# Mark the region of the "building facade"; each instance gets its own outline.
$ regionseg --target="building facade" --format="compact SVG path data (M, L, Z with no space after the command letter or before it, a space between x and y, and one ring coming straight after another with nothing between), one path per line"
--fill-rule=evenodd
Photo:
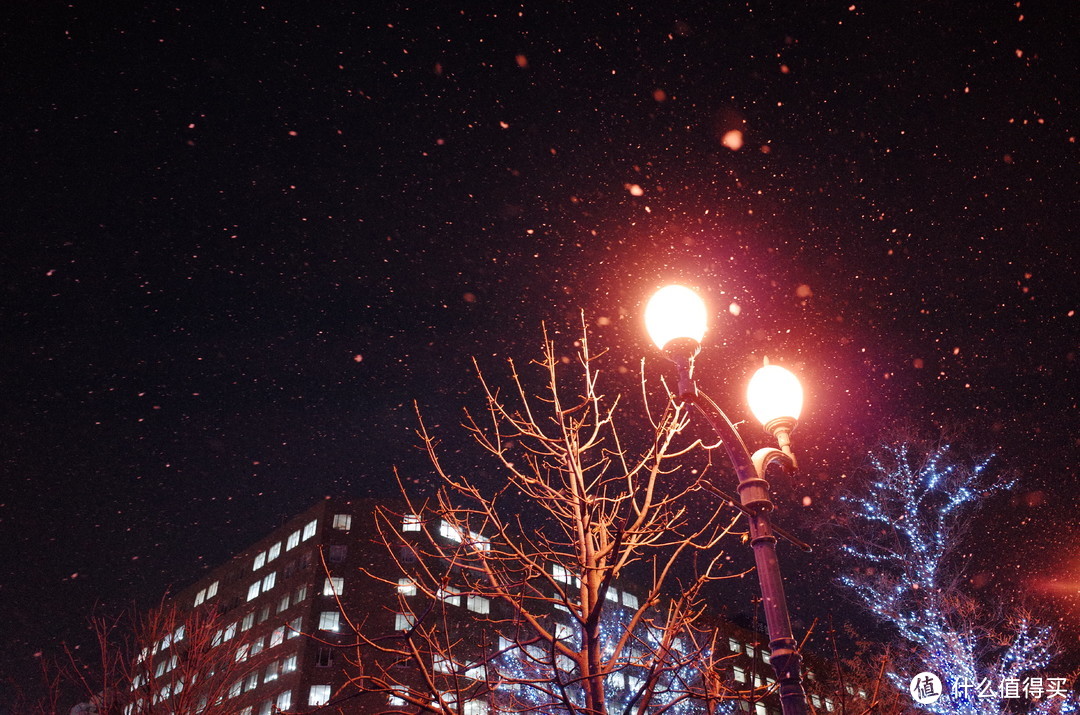
M213 697L222 712L252 715L313 712L330 705L329 712L366 713L409 710L390 684L380 692L363 692L348 681L374 669L361 662L356 631L394 636L412 628L423 606L415 584L403 575L417 551L408 544L421 535L450 542L472 541L474 548L484 548L478 534L459 534L445 521L424 522L399 501L326 499L290 520L178 594L172 602L183 624L199 613L213 613L211 646L229 667L228 680ZM454 680L461 713L483 715L501 709L491 650L515 653L514 643L485 625L507 617L487 597L458 592L449 584L434 595L440 606L439 626L455 633L455 659L432 655L432 674ZM765 636L729 623L715 622L719 635L713 656L729 688L740 695L728 704L731 712L780 715ZM182 687L182 678L169 679L184 638L192 637L180 624L144 653L146 673L155 675L153 699ZM637 679L632 667L609 676L612 703L620 712ZM639 595L630 585L609 592L614 612L638 607ZM817 712L838 711L839 699L826 693L813 696ZM406 664L390 663L387 669L400 684L410 682ZM555 566L551 575L556 581L570 577ZM499 668L514 668L513 658L503 656ZM380 521L375 514L380 506L388 516ZM552 619L564 616L553 606ZM697 712L691 704L678 712Z

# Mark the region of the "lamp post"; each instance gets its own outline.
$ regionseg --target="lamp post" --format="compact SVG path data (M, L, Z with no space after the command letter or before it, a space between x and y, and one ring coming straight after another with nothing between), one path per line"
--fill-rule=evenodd
M776 553L776 534L787 535L770 523L770 514L773 508L765 475L767 467L774 462L780 463L789 473L796 469L796 461L791 448L790 434L795 428L802 404L802 388L794 374L778 366L766 366L757 371L749 385L748 396L753 414L777 441L778 448L762 448L751 454L732 423L710 398L698 390L693 379L694 358L699 352L706 325L706 311L703 300L688 288L672 285L661 289L650 299L645 312L646 326L654 342L678 368L679 377L677 398L698 408L720 439L737 474L740 509L747 515L770 641L770 662L775 671L784 715L807 715L807 704L800 671L801 658L793 635ZM719 489L705 483L704 488L723 494Z

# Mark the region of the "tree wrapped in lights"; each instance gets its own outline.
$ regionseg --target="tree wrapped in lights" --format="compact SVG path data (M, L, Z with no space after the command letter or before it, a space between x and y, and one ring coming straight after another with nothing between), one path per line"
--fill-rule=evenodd
M935 703L919 705L924 711L952 715L993 715L1013 711L1019 701L1032 713L1073 713L1079 710L1075 694L1059 696L1070 691L1071 678L1050 681L1048 667L1059 652L1052 630L1036 622L1026 610L997 620L962 590L964 538L977 507L991 496L1013 488L1015 480L988 474L989 458L965 464L948 445L925 446L909 441L888 445L870 457L869 481L861 492L842 497L850 507L848 537L842 551L851 568L840 579L877 618L894 627L907 647L893 649L897 667L889 675L896 688L906 692L913 675L925 671L939 675L947 692Z
M545 332L543 359L537 362L545 384L540 397L533 397L511 361L511 394L495 389L477 369L487 408L477 415L466 410L464 424L473 439L494 461L498 477L460 474L445 466L436 440L421 420L419 433L441 485L437 496L421 504L407 499L405 513L381 512L379 535L401 574L368 574L398 592L395 632L389 633L370 616L349 618L357 637L353 685L363 693L381 693L391 705L383 712L482 713L635 713L728 712L733 702L714 673L710 634L700 625L702 587L720 577L721 542L736 522L715 510L690 510L687 499L697 480L682 475L677 461L699 445L679 437L687 422L686 408L668 397L663 410L653 417L640 449L628 448L614 425L620 399L608 399L599 389L597 363L583 330L575 360L561 359ZM563 373L577 365L577 382L570 388ZM693 559L693 568L677 570L675 565Z

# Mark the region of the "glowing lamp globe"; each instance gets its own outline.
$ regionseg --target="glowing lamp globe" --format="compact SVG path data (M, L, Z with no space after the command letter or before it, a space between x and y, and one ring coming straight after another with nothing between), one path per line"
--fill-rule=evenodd
M773 427L783 425L789 430L793 428L800 415L803 402L803 390L796 376L786 369L776 365L768 365L759 369L752 378L749 384L747 397L752 413L765 427L766 431L773 431Z
M653 342L662 350L667 350L676 341L692 341L694 354L696 353L705 333L706 325L706 307L701 298L690 289L679 285L669 285L656 292L648 302L645 312L646 328Z

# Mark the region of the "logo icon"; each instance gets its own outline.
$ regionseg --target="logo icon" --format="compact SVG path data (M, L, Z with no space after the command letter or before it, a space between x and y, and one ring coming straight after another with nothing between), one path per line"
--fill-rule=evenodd
M913 699L920 704L932 704L938 701L943 692L941 680L936 674L924 671L913 677L909 686L909 691Z

